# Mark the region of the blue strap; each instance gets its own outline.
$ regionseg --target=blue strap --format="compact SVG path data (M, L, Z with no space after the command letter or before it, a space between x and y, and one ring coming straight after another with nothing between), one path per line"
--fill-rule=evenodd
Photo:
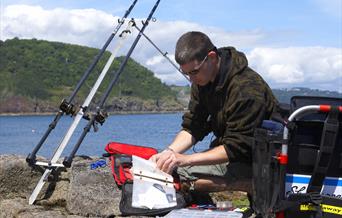
M105 167L106 165L106 160L99 160L95 162L90 164L91 171L92 170L93 170L99 167Z

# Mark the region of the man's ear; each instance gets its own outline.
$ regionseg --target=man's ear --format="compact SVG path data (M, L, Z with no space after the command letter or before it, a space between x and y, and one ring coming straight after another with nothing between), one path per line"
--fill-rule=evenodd
M212 60L216 60L217 58L217 53L215 51L211 51L208 53L208 57Z
M211 62L216 61L217 57L217 53L215 51L211 51L208 53L209 61L212 65L213 63Z
M208 57L209 56L215 55L216 57L216 52L215 51L211 51L208 53Z

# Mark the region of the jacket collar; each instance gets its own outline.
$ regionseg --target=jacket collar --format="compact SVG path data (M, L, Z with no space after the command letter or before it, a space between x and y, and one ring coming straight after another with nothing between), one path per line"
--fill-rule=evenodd
M206 85L202 87L198 86L199 90L215 90L215 92L221 91L224 87L228 85L230 81L235 75L240 73L248 66L248 62L247 59L243 53L238 51L233 47L222 47L224 48L219 48L217 52L221 59L219 70L214 81L210 82Z
M219 71L212 85L216 86L215 87L215 91L219 91L229 84L230 80L237 74L241 73L248 65L248 62L246 57L243 53L238 51L233 47L224 47L219 49L218 48L218 53L221 58L221 61Z

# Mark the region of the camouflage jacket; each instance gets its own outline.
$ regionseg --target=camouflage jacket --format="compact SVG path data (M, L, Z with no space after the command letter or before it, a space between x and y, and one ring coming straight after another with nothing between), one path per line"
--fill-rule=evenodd
M277 102L271 90L264 80L254 71L248 67L248 63L245 55L231 47L219 48L219 54L221 58L221 62L219 72L214 81L204 86L200 86L193 84L191 88L191 98L189 103L188 110L183 116L182 130L188 131L198 142L211 132L217 137L211 144L211 147L220 145L224 145L230 162L238 161L251 162L251 151L253 140L254 129L261 125L262 120L269 119L277 107Z

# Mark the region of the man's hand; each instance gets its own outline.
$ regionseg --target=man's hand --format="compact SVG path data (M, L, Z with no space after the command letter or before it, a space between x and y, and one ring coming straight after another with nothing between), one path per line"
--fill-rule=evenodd
M184 130L181 130L177 135L173 141L168 147L167 149L151 157L150 160L156 163L158 168L165 172L170 173L178 166L184 166L189 165L190 155L184 155L180 153L182 153L189 149L196 141L194 137L188 132Z
M170 174L176 167L181 166L185 166L186 164L186 159L187 155L185 155L177 153L170 149L169 149L162 151L162 152L152 156L150 159L151 160L156 163L158 168L163 171Z
M190 166L201 165L209 165L225 163L229 161L229 159L225 150L224 145L219 146L215 147L206 151L187 155L181 154L176 152L171 149L167 149L162 152L155 155L149 159L156 163L158 168L165 172L170 173L177 167L182 166L180 167L192 165Z

